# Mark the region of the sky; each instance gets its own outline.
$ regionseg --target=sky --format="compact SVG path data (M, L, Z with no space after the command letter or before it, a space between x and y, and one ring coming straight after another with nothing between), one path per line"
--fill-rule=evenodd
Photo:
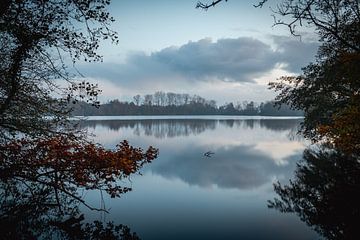
M119 44L115 45L108 42L103 42L99 50L105 60L101 63L80 63L76 66L89 81L97 83L103 91L100 101L105 102L111 99L118 99L122 101L132 101L132 96L137 95L151 94L157 91L196 94L208 99L216 100L219 105L229 102L253 101L258 102L272 100L276 95L273 91L268 89L268 82L273 81L284 75L292 75L301 73L301 69L314 59L318 45L315 35L309 30L303 32L301 39L290 35L288 29L279 26L273 27L273 19L269 4L261 8L254 8L255 0L238 1L230 0L206 11L195 8L197 0L113 0L108 9L116 21L111 25L112 29L118 32Z

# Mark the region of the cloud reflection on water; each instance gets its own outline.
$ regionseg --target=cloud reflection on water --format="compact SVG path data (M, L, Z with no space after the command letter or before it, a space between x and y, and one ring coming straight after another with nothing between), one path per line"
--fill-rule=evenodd
M207 150L198 146L189 147L186 152L173 154L171 158L153 165L151 171L166 178L178 178L190 185L196 185L202 187L210 187L214 185L221 188L226 188L249 189L259 187L267 182L271 182L273 177L287 172L294 167L293 164L286 166L278 166L270 155L256 150L254 145L238 145L240 146L221 147L214 150L215 154L211 157L206 157L201 154ZM300 156L301 152L297 152L296 156Z
M158 147L160 151L159 158L143 169L143 175L132 178L134 191L125 196L121 201L108 199L113 213L108 217L128 224L146 239L284 239L317 239L316 235L294 217L282 215L267 209L266 201L274 197L272 183L276 180L286 182L293 174L297 160L301 159L301 154L305 144L301 138L291 138L296 132L301 119L248 119L244 120L194 119L150 119L145 120L107 120L90 121L83 123L97 136L95 140L111 147L123 139L128 139L132 145L145 147L151 145ZM208 150L216 153L209 157L203 156Z
M289 137L295 135L301 119L257 119L235 120L187 119L144 119L142 120L100 120L83 122L84 126L95 130L100 127L105 128L126 139L128 133L132 137L136 136L132 141L147 141L141 145L154 145L160 149L160 157L145 170L169 179L179 179L188 184L207 188L214 186L222 188L251 189L259 187L285 175L289 175L294 168L295 160L299 159L305 144L296 140L290 141ZM202 154L210 150L216 153L210 157L206 157ZM113 136L107 133L100 137L100 141L105 138Z

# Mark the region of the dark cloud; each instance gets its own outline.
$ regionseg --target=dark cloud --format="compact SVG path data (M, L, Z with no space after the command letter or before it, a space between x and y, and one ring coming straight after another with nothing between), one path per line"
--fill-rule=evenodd
M252 81L254 77L259 76L273 68L275 63L271 60L274 56L274 52L271 50L270 46L265 44L258 40L250 38L240 38L236 39L223 39L213 42L209 39L205 39L195 42L190 42L178 48L173 47L164 49L159 52L152 54L150 57L168 67L172 70L187 77L198 79L215 78L223 80L227 79L237 81Z
M274 41L277 46L277 50L279 58L277 59L281 62L287 65L285 68L286 70L297 73L301 71L301 69L314 60L317 50L319 46L319 43L314 41L308 42L301 41L299 38L292 38L281 36L273 36Z
M254 81L254 78L259 77L272 70L278 63L285 63L287 71L297 72L310 61L316 52L317 44L312 42L308 43L302 42L297 39L286 37L272 36L277 47L276 51L269 45L263 42L253 38L242 37L235 39L221 39L215 42L210 39L204 39L194 42L189 42L179 47L172 47L166 48L148 55L141 53L131 53L123 64L109 63L87 65L83 65L78 68L87 76L91 77L107 79L125 86L136 86L147 81L153 81L159 83L166 81L175 81L180 79L190 81L205 81L217 79L226 81L249 82Z

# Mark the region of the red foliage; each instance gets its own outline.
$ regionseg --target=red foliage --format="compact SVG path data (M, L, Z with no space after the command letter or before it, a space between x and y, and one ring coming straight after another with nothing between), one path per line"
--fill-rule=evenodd
M331 143L337 148L341 150L346 153L360 154L360 109L359 105L353 105L349 106L340 112L333 116L333 122L329 125L323 125L319 126L318 131L323 136Z
M119 180L126 178L135 173L146 163L150 162L158 156L158 150L150 146L146 151L130 146L126 140L117 145L115 150L108 150L97 144L87 142L77 138L57 137L47 139L34 140L24 139L14 140L4 145L0 146L0 179L5 180L15 177L51 186L65 193L71 194L71 189L82 187L86 189L98 189L107 191L112 197L121 196L119 195L132 189L119 186Z

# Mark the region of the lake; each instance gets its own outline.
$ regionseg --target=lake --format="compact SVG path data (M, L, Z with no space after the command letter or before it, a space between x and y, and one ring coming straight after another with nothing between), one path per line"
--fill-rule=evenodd
M110 213L106 214L83 209L89 221L96 220L112 221L127 225L143 239L316 239L320 237L295 215L281 213L267 207L267 201L276 197L273 188L274 181L287 182L293 176L296 165L308 143L296 134L302 118L233 117L211 116L195 117L168 117L94 117L82 122L82 126L95 135L94 139L108 148L114 148L116 144L125 139L132 145L144 148L151 145L159 149L159 157L143 168L140 175L133 176L129 181L124 181L124 186L129 186L134 189L120 198L112 199L104 195L103 202L99 192L87 192L85 199L89 204L98 207L106 206Z

